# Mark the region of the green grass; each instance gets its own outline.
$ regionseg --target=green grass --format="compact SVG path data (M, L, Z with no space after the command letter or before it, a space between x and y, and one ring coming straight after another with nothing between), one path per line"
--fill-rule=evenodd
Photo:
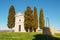
M40 35L40 36L36 34L41 34L40 32L16 32L18 33L12 32L0 32L0 40L37 40L36 38L38 37L38 39L39 40L41 39L39 38L44 38ZM60 34L56 34L56 37L59 38L60 38Z
M0 34L0 40L32 40L34 38L33 35L39 34L41 33L31 33L23 32L19 33L21 32L16 33L12 32L13 33L7 32L8 33L3 32L1 33Z
M59 38L60 38L60 33L55 33L55 36Z

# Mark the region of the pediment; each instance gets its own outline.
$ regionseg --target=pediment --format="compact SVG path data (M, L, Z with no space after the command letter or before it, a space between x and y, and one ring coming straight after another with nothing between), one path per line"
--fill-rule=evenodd
M19 12L14 16L24 16L24 14L20 12Z

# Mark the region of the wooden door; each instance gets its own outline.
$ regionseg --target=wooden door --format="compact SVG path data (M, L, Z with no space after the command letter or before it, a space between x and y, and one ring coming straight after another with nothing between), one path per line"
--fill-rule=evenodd
M19 25L19 31L21 31L21 25Z

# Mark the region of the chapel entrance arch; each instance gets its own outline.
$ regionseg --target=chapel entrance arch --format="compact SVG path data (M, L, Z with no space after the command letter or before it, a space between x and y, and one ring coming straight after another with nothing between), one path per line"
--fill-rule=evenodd
M21 31L21 25L19 25L19 31Z

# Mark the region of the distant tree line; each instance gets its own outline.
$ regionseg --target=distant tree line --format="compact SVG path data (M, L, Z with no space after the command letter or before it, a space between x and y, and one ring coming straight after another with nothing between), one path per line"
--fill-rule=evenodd
M39 23L39 27L42 29L43 29L45 24L44 23L44 18L43 9L41 8L40 12L39 21L38 20L38 15L37 8L35 6L33 11L30 7L31 6L27 6L27 7L24 13L24 25L26 32L30 31L31 33L32 31L36 32L36 30L38 27L38 23ZM8 15L8 25L7 23L8 28L12 29L15 25L15 16L16 12L15 14L15 9L13 5L12 5L9 10Z

